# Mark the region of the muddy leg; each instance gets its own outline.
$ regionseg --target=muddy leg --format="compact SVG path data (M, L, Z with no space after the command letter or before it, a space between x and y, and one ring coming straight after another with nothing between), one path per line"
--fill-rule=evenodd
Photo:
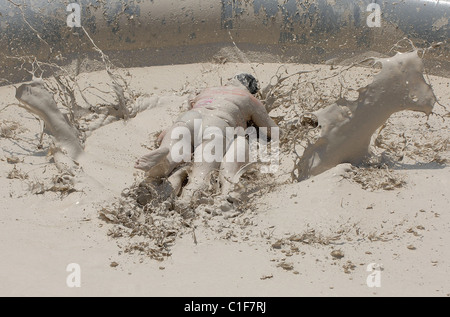
M168 178L168 182L170 183L173 190L172 194L172 198L178 196L181 190L182 186L184 182L188 176L190 169L189 167L185 167L180 169L174 173Z
M201 192L207 189L209 186L208 180L212 172L220 168L220 162L216 162L208 163L203 160L200 163L199 158L203 158L203 146L198 146L194 154L195 161L193 164L191 172L189 175L189 180L188 184L184 187L181 195L181 199L187 202L191 202L195 203L196 199L200 198Z
M187 124L183 122L178 122L165 132L160 145L159 149L153 151L137 160L135 168L146 172L148 177L158 178L168 176L177 167L181 164L190 161L192 152L192 134ZM175 156L172 150L177 152L180 142L186 143L183 152L184 155L182 160ZM183 132L183 136L180 136L179 132Z
M219 179L221 183L222 187L221 191L223 196L228 200L232 202L238 198L236 193L232 193L235 184L240 180L236 177L238 172L242 167L248 163L249 159L249 146L248 142L245 137L238 136L234 141L229 147L222 163L220 167L220 172Z
M168 173L168 162L167 157L170 152L168 148L160 148L155 150L144 156L138 159L135 165L135 168L146 172L150 174L155 177L157 177L157 175L164 176Z

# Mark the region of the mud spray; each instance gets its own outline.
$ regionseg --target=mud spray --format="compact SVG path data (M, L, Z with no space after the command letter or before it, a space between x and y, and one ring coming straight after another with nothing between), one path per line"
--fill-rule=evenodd
M291 178L280 181L259 175L249 166L240 171L235 183L235 194L233 202L223 200L219 195L218 175L212 175L207 179L208 189L193 201L180 200L176 195L184 184L182 180L188 176L189 168L184 166L166 179L149 179L140 175L133 186L124 190L115 203L102 207L99 213L100 218L115 225L108 234L113 237L141 237L124 248L127 253L138 252L160 261L170 255L170 250L176 239L189 232L196 244L195 228L198 224L198 215L206 213L211 217L220 215L227 219L238 219L235 225L241 227L249 224L241 216L255 208L251 200L256 195L263 195L264 191L285 181L302 181L321 174L342 163L350 163L355 166L361 166L371 160L371 142L393 114L403 111L423 112L428 118L433 112L437 99L430 84L424 78L423 59L418 55L433 52L432 48L419 50L414 47L412 51L384 58L372 57L373 66L381 66L381 70L371 82L355 91L339 92L339 99L332 94L327 97L320 93L320 86L327 85L327 79L317 77L317 73L326 68L328 72L336 69L335 65L303 65L307 69L288 74L288 66L279 64L276 72L265 84L259 96L282 129L283 137L282 143L285 160L295 167L287 171ZM110 91L106 92L94 87L88 88L98 91L94 98L86 96L86 89L80 88L78 70L72 75L67 69L51 63L41 62L33 56L7 58L22 63L22 70L27 65L31 67L32 82L21 84L16 90L16 97L20 106L41 119L45 124L45 131L53 142L49 151L53 157L59 172L71 186L84 188L104 186L101 181L84 173L88 165L94 164L95 158L84 151L84 144L91 134L114 122L121 121L128 122L143 112L164 104L164 96L136 94L130 85L131 77L128 69L115 67L110 58L84 27L80 29L92 49L101 59L101 67L106 73L103 79L109 83ZM224 35L234 43L231 50L221 50L215 59L222 64L226 64L228 60L251 61L239 48L228 30ZM185 99L194 95L200 87L192 87L176 92ZM42 43L47 43L37 30L31 29ZM51 69L52 76L43 77L44 69ZM210 72L220 71L220 66L216 65ZM338 68L340 80L345 69ZM250 65L256 72L256 65ZM341 85L341 90L347 90Z
M382 68L371 84L358 90L358 96L356 100L339 99L333 104L315 112L299 114L298 121L303 118L302 125L298 127L297 133L306 128L320 132L318 139L306 148L296 164L298 175L294 178L299 181L318 175L342 163L350 163L359 167L370 159L369 150L373 134L396 112L407 110L423 112L428 116L432 113L436 100L432 88L424 79L422 61L417 51L407 53L400 53L390 58L374 59L374 64L381 64ZM126 190L117 205L103 208L100 213L102 220L129 228L136 234L136 230L149 240L133 245L143 250L152 258L161 259L170 254L169 249L171 244L166 241L170 231L169 240L191 226L199 210L217 210L231 214L245 212L250 202L242 191L242 185L237 180L234 204L214 198L220 190L212 187L200 196L196 196L196 201L182 201L172 193L180 191L183 179L188 175L188 169L177 170L166 180L150 180L138 181L136 185ZM126 99L122 94L128 87L123 87L113 80L112 89L116 96L117 105L104 106L96 110L91 107L79 112L72 124L70 119L60 111L52 93L47 89L43 79L35 79L33 82L21 85L16 92L16 97L22 106L45 122L46 130L54 143L51 152L61 173L71 175L71 181L74 186L91 187L96 184L95 179L90 181L83 171L83 164L90 164L89 153L84 153L83 145L86 135L112 122L129 119L150 108L155 107L158 101L157 97L143 97L133 100ZM275 109L276 89L293 76L300 77L313 71L297 72L292 75L276 77L276 82L268 85L261 90L268 109ZM285 92L292 94L295 87L284 86ZM238 175L244 177L251 169L240 171ZM113 78L111 70L107 70L108 77ZM289 139L288 143L305 141ZM90 122L95 113L97 122ZM260 181L257 176L253 179L256 184ZM307 117L311 119L305 123L303 119ZM89 127L82 130L78 128L82 126ZM70 96L64 95L64 99L70 99Z

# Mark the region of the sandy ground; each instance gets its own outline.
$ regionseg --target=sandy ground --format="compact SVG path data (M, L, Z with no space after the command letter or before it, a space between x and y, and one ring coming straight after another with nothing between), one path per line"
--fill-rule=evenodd
M421 114L401 113L394 116L380 137L387 146L378 148L376 153L387 152L393 163L388 170L369 168L358 169L343 165L301 183L287 182L292 162L288 156L283 157L282 170L269 180L277 186L261 186L244 212L208 213L200 210L190 226L179 233L164 261L158 261L137 250L126 252L127 246L136 239L126 235L114 238L109 233L119 227L99 219L99 211L116 200L124 189L143 179L143 174L133 169L134 160L148 151L154 133L169 125L186 103L188 95L197 89L221 84L237 72L250 71L266 85L281 65L200 64L130 69L130 87L137 93L144 93L161 97L157 105L126 122L119 121L96 130L86 141L87 160L81 163L85 173L99 184L68 195L41 189L58 173L48 154L49 139L45 136L42 150L38 148L40 122L20 107L7 105L15 103L13 87L0 87L0 119L2 126L0 161L0 296L323 296L450 296L450 229L449 196L450 168L445 165L450 155L447 144L450 136L448 118L432 115L429 121ZM323 79L334 73L331 66L286 65L288 74L304 69L317 70L310 78L325 103L338 98L337 78ZM443 107L438 105L435 112L446 115L450 108L450 79L431 77L430 81ZM361 87L370 82L370 70L355 67L347 72L345 82L352 87ZM78 81L83 88L89 85L108 91L105 73L80 74ZM70 273L65 269L72 262L81 266L81 288L69 288L65 281ZM380 288L367 287L367 266L372 263L382 265ZM287 103L277 110L277 115L288 114L291 103ZM304 90L305 103L311 98Z

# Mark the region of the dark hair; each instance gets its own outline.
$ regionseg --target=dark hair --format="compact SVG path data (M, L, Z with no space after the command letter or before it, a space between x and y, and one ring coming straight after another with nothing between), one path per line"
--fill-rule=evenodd
M254 95L254 94L258 93L260 89L258 81L255 77L251 75L246 73L243 73L236 76L234 77L238 80L248 89L250 93Z

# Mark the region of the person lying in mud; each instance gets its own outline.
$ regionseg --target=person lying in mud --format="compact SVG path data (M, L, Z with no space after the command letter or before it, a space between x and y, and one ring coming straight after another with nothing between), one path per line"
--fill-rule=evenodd
M135 168L145 171L149 178L166 178L178 167L193 160L187 184L183 189L181 196L188 199L195 199L202 190L208 187L208 177L212 171L219 170L219 178L222 194L230 200L229 194L233 188L233 178L242 167L248 162L249 145L243 133L233 133L236 131L243 131L249 127L250 121L260 128L267 128L267 137L271 138L271 130L279 126L271 119L262 103L254 95L259 91L258 82L252 75L246 74L236 75L226 86L209 88L201 92L191 103L192 109L180 115L172 126L160 136L161 143L159 148L144 156L136 162ZM222 149L215 148L216 153L210 153L215 157L220 156L220 160L208 158L206 154L209 143L213 141L217 144L217 138L221 138ZM180 135L189 135L189 143L187 147L182 146L184 151L180 160ZM178 194L181 187L182 180L178 179L174 191ZM245 159L238 159L241 152L245 153ZM232 127L233 134L228 133ZM183 173L179 173L179 177L183 177Z

